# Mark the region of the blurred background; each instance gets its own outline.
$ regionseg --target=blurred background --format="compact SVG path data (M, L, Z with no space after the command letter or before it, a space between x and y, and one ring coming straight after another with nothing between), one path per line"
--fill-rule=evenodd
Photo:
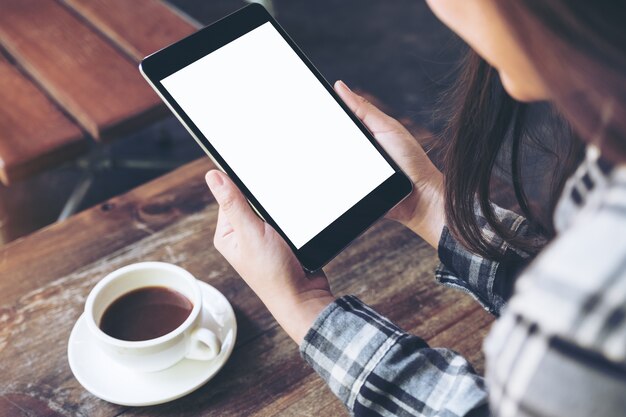
M454 78L455 70L464 48L463 44L432 15L424 2L412 0L379 1L375 0L274 0L273 5L274 16L309 57L330 83L342 78L354 89L366 94L385 110L413 128L423 126L433 131L440 130L442 121L437 111L439 99ZM90 163L92 174L73 211L79 211L104 201L163 174L179 165L204 156L199 147L172 116L166 115L158 120L108 142L104 145L107 155L117 159L137 162L147 158L161 162L139 169L131 164L112 165L109 159L93 162L87 154L28 177L0 185L0 244L4 244L55 222L70 196L84 179L84 166ZM206 25L246 5L242 0L168 0L169 4L201 25ZM1 48L0 55L13 63L11 51ZM0 146L2 141L2 109L0 105Z

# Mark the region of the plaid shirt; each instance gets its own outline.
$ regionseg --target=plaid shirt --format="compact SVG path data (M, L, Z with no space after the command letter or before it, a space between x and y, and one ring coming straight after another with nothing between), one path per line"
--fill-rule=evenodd
M626 166L612 167L601 160L595 148L589 148L586 159L568 182L555 212L558 235L532 262L526 254L512 250L485 226L483 231L502 251L505 259L498 263L474 255L459 245L445 227L439 245L439 254L442 264L435 273L439 282L466 291L491 312L500 316L485 339L486 377L479 376L462 356L449 349L429 347L423 339L406 333L353 296L341 297L323 311L307 334L300 348L303 356L355 416L435 416L493 415L504 416L626 416ZM527 233L526 219L498 207L498 215L511 230ZM510 284L519 271L523 271L514 285Z

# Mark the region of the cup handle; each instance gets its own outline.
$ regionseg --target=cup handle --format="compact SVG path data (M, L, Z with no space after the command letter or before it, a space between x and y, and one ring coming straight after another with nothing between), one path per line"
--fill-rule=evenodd
M191 334L190 349L186 356L186 358L194 360L209 360L215 358L220 353L221 343L215 334L211 331L205 328L196 328Z

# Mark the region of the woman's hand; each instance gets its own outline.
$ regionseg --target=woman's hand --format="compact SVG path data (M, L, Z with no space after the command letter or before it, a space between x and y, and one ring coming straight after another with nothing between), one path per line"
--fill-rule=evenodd
M343 81L337 81L334 87L336 91L346 104L366 126L385 150L409 177L414 185L414 192L386 215L387 217L400 222L410 228L434 247L438 246L445 219L443 201L443 176L430 160L416 139L397 121L384 113L364 98L351 91Z
M206 180L220 207L214 240L214 245L259 297L286 332L299 344L321 311L334 300L327 280L322 271L313 275L306 274L282 237L268 224L263 221L255 214L245 198L225 173L214 170L207 173ZM443 226L442 175L430 161L417 141L398 121L386 115L366 100L350 90L342 81L335 83L336 91L348 106L363 122L383 147L413 181L415 188L412 194L389 213L388 217L403 223L436 248Z
M263 221L255 214L245 198L226 174L216 170L212 170L206 174L206 181L219 205L218 219L213 244L258 296L278 322L299 345L319 313L334 300L326 277L322 271L311 276L305 273L291 250L281 236L268 224Z

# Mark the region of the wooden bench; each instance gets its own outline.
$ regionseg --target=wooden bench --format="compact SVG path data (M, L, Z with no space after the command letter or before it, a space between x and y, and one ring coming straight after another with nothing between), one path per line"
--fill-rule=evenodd
M199 25L159 0L0 0L0 47L7 57L0 57L0 180L6 185L71 159L87 148L91 138L98 143L122 136L167 114L165 106L141 78L136 66L142 57L196 31Z
M49 100L47 96L6 60L0 55L0 180L5 184L24 177L59 162L75 156L86 148L87 143L81 130L70 120Z

